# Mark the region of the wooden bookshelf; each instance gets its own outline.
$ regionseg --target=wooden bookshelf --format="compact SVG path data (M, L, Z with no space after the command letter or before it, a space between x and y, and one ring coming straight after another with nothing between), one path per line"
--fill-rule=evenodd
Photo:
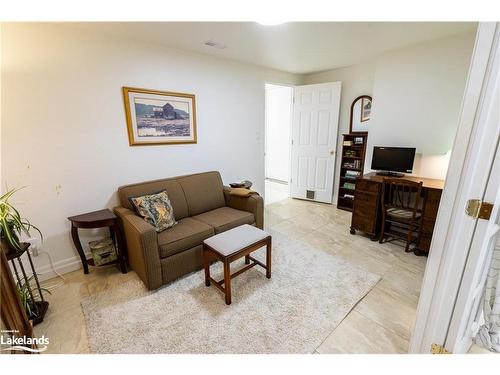
M363 175L364 166L364 162L366 154L367 133L360 133L356 134L343 134L343 142L341 158L340 178L339 182L337 208L349 211L352 211L355 183L357 177ZM355 143L360 141L362 143ZM352 143L349 145L345 143Z

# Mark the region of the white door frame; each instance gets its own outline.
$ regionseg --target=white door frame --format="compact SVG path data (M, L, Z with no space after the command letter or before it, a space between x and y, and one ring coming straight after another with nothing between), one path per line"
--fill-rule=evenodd
M467 82L463 99L460 118L434 232L417 311L417 320L410 344L410 353L429 353L432 342L444 346L448 334L450 323L468 254L470 244L477 221L463 213L467 199L483 197L496 147L496 140L485 122L481 120L481 113L489 108L484 107L487 88L493 67L492 60L497 48L499 29L498 23L480 23L478 29Z
M271 81L264 81L264 96L265 94L265 87L267 84L272 85L290 87L292 90L292 102L291 107L290 126L289 139L288 141L290 146L289 149L288 161L289 165L289 175L291 176L292 153L291 146L292 133L293 111L293 100L294 90L297 85L287 83L283 83ZM266 165L265 153L266 137L266 126L264 123L264 183L265 185L266 175L265 171ZM286 181L288 182L288 197L290 197L290 181ZM264 190L264 196L265 194L265 188ZM266 108L263 109L266 111ZM266 113L265 118L266 120Z
M288 155L287 159L288 165L288 177L286 182L289 184L291 173L291 160L292 156L291 149L292 127L293 117L293 100L295 85L277 83L265 82L264 88L268 86L268 85L284 87L291 89L290 108L289 134L287 142L288 142ZM265 129L264 133L265 153L265 166L264 164L265 172L265 179L267 179L267 175L268 151L267 147L268 135L268 117L267 94L267 90L265 94L266 95L265 102L266 102L265 109Z

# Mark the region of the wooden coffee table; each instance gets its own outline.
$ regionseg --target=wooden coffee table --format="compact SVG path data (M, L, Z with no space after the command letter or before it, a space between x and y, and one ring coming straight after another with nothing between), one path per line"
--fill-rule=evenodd
M205 285L210 286L212 281L215 286L225 294L225 301L227 305L231 305L231 279L237 276L258 264L266 270L266 278L271 279L271 236L264 231L251 225L245 224L214 236L203 241L203 256L205 275ZM224 279L220 281L215 281L210 275L210 264L213 258L220 261L224 264ZM266 245L266 265L249 255L249 254ZM231 275L230 263L243 257L245 257L245 266Z

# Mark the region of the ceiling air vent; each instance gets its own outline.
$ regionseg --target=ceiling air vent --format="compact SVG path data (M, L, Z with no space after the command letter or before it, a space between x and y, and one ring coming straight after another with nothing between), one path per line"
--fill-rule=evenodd
M221 43L220 43L210 40L204 42L204 45L212 47L219 49L225 49L227 46Z

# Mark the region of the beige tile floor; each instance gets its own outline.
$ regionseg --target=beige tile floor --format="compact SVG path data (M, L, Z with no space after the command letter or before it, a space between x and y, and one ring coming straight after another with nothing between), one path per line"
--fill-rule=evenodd
M287 183L279 182L274 180L266 179L265 182L265 191L264 198L265 204L269 204L281 201L285 199L289 196L289 187Z
M266 227L300 239L323 251L342 258L381 276L381 280L354 308L334 331L316 349L316 353L407 353L409 340L415 319L417 303L426 260L424 257L417 257L410 253L405 253L402 247L391 243L379 244L360 234L354 236L349 234L350 213L338 209L334 206L292 199L288 199L265 206L265 223ZM90 275L83 275L83 271L76 271L66 275L66 282L49 296L50 305L48 315L43 323L35 327L35 334L40 335L45 334L50 340L49 353L89 353L84 319L80 304L82 298L105 289L111 288L128 280L138 278L134 271L124 275L112 267L91 269Z

